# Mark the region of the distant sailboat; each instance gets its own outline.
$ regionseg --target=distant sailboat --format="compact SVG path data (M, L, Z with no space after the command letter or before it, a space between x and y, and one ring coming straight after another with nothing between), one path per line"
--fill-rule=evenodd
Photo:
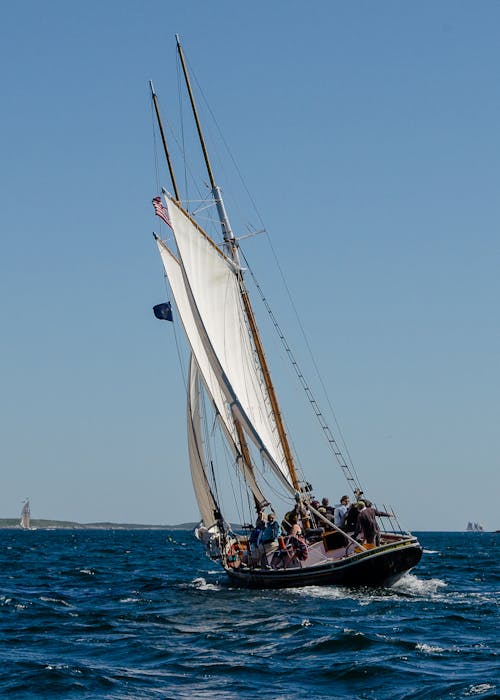
M29 499L28 498L23 502L23 506L21 511L20 520L20 527L27 530L31 529L31 519Z
M479 523L477 522L473 522L469 521L466 528L466 531L471 532L480 532L484 531L484 527Z

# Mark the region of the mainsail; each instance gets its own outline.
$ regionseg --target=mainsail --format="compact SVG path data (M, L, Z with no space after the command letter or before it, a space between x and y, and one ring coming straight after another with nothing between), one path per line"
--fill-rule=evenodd
M175 202L166 197L170 221L179 253L179 260L183 275L183 284L197 332L226 401L230 403L231 413L240 420L245 431L290 491L293 491L293 480L286 461L267 393L248 330L247 320L243 306L237 268L212 241Z

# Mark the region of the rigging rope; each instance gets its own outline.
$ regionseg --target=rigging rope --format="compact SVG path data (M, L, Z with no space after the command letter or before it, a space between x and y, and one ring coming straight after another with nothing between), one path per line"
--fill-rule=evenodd
M351 486L356 485L360 491L359 481L354 464L340 426L312 352L311 348L288 286L277 255L268 233L268 240L273 256L302 335L324 394L347 459L343 455L339 447L326 423L314 397L310 394L309 399L327 437L331 447L335 447L334 452ZM250 201L259 220L263 230L267 232L262 218L255 202L245 182L241 171L235 158L232 153L221 129L191 65L190 71L218 132L224 146L234 166L241 183ZM286 340L281 332L274 318L273 323L278 331L287 352L291 357L291 351L287 346ZM256 284L270 316L273 317L268 305L260 289ZM303 376L293 359L292 363L299 377L303 382ZM255 277L250 271L255 282ZM245 260L248 267L248 262Z
M279 337L311 406L316 417L327 439L329 445L343 472L345 477L353 492L361 491L361 487L355 470L350 468L336 440L331 431L308 383L293 353L283 332L282 331L262 289L249 265L247 260L240 248L240 253L250 274Z

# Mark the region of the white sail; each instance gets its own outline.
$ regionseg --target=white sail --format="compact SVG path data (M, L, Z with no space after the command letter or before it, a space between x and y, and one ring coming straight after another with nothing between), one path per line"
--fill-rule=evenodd
M206 461L203 446L201 424L200 404L199 375L196 363L191 355L189 375L187 422L188 444L191 475L195 494L198 503L202 524L208 528L216 521L215 512L217 508L207 477L205 470Z
M30 510L29 499L26 499L23 505L20 518L20 524L21 528L26 529L30 529L31 524L30 521Z
M183 279L182 269L178 261L165 243L158 238L157 243L163 264L190 347L195 356L206 386L223 421L232 439L236 442L236 433L231 419L230 410L223 391L212 368L196 326Z
M289 487L293 490L293 481L287 465L265 387L249 335L235 266L215 245L185 214L174 202L166 198L169 215L192 302L196 309L202 328L198 327L209 341L219 365L221 374L218 379L231 387L241 415L243 426L262 453L279 472Z
M183 277L181 265L163 241L157 238L157 244L183 326L193 354L196 359L196 370L200 372L207 392L213 402L220 422L225 432L228 444L249 487L258 502L263 503L265 498L255 480L253 472L244 464L238 449L238 441L230 405L230 397L227 397L223 386L213 370L195 321Z

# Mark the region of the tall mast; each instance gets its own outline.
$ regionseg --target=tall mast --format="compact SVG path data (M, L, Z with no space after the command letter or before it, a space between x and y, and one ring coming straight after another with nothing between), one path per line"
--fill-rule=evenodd
M176 200L180 202L180 198L174 174L172 163L164 132L157 99L152 80L149 81L151 93L159 127L163 145L166 158L172 183Z
M220 221L225 244L225 250L239 268L238 276L243 304L246 312L257 355L259 360L281 443L284 453L286 463L295 489L300 492L300 486L294 463L293 457L283 422L275 390L272 381L260 336L243 278L239 258L237 242L232 231L223 201L221 190L215 181L204 139L190 82L182 47L180 43L179 35L176 34L177 47L193 112L209 178Z
M237 249L237 245L229 221L222 197L222 193L220 187L216 184L210 162L196 106L183 51L178 34L176 34L177 48L189 96L194 117L201 145L210 182L212 194L214 198L216 205L221 225L226 251L239 267L239 255Z

